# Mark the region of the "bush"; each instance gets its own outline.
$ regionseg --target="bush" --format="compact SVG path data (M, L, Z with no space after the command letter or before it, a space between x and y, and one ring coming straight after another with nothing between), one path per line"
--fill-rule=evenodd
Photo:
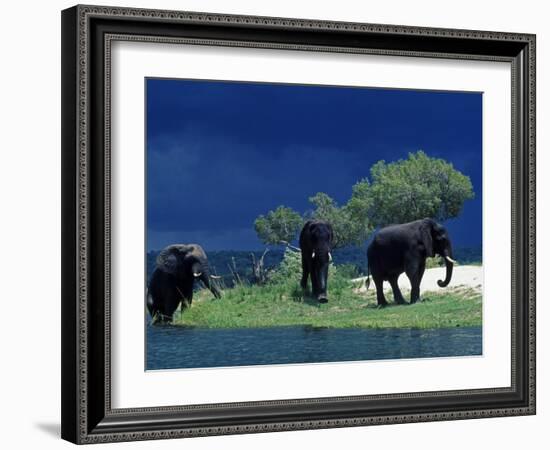
M301 254L299 251L294 251L287 248L285 251L282 262L272 273L269 279L267 289L273 292L277 291L282 295L288 295L295 300L303 301L303 294L299 283L302 275ZM330 299L339 298L349 298L353 297L350 280L359 276L357 269L353 264L335 265L331 262L329 266L328 285L328 291ZM311 278L308 281L308 293L311 289Z
M302 272L301 257L301 253L290 249L286 248L281 262L277 268L270 274L268 284L286 284L290 281L298 283L301 277Z
M341 264L335 267L338 276L349 280L352 279L357 278L361 275L356 265L352 264Z
M285 285L289 283L299 284L302 274L301 253L287 248L283 256L283 259L280 264L271 274L269 278L269 284L274 285ZM329 284L336 280L347 281L360 275L354 264L345 264L336 266L332 263L329 264Z

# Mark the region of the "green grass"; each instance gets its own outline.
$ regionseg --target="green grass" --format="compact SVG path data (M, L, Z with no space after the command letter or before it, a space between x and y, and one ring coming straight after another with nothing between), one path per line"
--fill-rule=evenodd
M347 328L431 328L480 326L482 318L482 303L481 294L471 289L450 289L440 293L424 293L422 301L413 305L391 305L381 309L376 306L375 290L372 286L366 294L355 293L351 281L340 276L332 276L329 280L329 303L321 304L309 297L303 295L297 280L290 279L283 283L260 286L239 285L234 288L224 290L222 299L215 300L209 291L203 290L196 293L192 307L174 314L174 324L179 325L212 328L269 327L276 326L300 326ZM386 296L391 303L392 299L391 294Z
M269 283L265 286L238 284L234 287L223 289L223 297L217 301L208 290L202 290L196 293L191 307L174 313L174 325L190 326L208 328L246 328L282 326L300 326L346 328L432 328L480 326L482 319L482 294L472 289L446 289L437 293L423 292L422 301L412 305L390 305L384 308L377 307L374 285L365 293L356 292L357 284L350 281L358 275L354 267L347 265L329 266L328 304L323 304L303 293L299 285L299 278L301 274L301 261L298 253L287 250L281 263L271 275ZM388 301L393 301L391 293L386 293Z

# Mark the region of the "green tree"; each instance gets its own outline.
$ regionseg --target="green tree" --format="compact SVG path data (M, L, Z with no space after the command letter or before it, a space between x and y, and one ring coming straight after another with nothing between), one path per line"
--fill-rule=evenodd
M359 246L365 242L375 227L396 223L403 223L427 217L442 221L459 215L466 200L474 198L473 188L470 179L455 169L453 165L441 159L428 157L423 151L409 154L408 159L387 164L384 160L371 167L371 182L365 178L353 185L351 197L343 206L339 206L334 199L321 191L308 199L314 207L302 217L292 209L282 206L264 216L259 216L255 222L255 228L259 238L266 244L278 244L281 240L291 242L296 236L305 220L316 219L327 221L332 225L335 236L335 248L354 245Z
M305 217L307 219L314 219L326 221L331 224L334 232L334 248L345 246L347 227L349 223L349 215L344 213L343 211L332 198L325 193L319 192L308 199L312 203L314 207L313 211L306 212Z
M370 205L369 214L371 221L375 226L383 226L392 223L403 223L427 217L442 221L459 215L466 200L474 198L473 188L470 179L455 169L453 165L441 159L428 157L422 150L415 153L410 153L408 159L387 164L381 160L371 168L371 183L369 191Z
M255 220L254 224L255 230L260 240L266 244L278 244L282 241L290 242L294 240L298 232L303 224L303 220L301 216L290 207L280 206L273 211L268 212L267 215L261 215Z
M320 192L309 198L309 201L315 206L314 210L307 214L308 217L329 222L333 228L335 237L334 247L337 248L352 245L362 245L372 230L367 213L370 208L369 185L367 180L362 180L353 186L352 195L348 203L341 207L327 194Z
M349 221L347 228L347 233L345 241L347 245L353 245L360 246L365 242L374 229L369 216L369 212L372 208L372 197L370 191L370 183L366 178L356 183L352 188L352 194L346 205L342 208Z

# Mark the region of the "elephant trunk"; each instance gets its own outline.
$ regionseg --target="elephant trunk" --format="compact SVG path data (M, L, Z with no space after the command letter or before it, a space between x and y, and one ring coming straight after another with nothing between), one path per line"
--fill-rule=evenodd
M220 292L212 282L210 282L210 291L211 291L215 298L219 299L221 298L221 294Z
M444 256L446 269L446 275L444 280L438 280L437 283L439 287L446 287L450 283L452 276L454 261L452 258L452 253L449 244L449 247L445 252Z
M217 299L221 298L221 295L219 291L214 284L211 279L211 276L208 267L204 266L203 269L202 273L200 277L201 280L204 284L212 293Z

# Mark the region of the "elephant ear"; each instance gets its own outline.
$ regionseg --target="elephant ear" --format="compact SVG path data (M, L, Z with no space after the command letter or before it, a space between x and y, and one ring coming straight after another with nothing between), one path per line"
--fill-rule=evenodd
M175 275L178 269L178 254L177 250L171 247L167 247L158 254L156 261L157 266L163 271L170 274Z
M420 228L420 236L422 243L424 245L426 252L427 257L433 257L435 254L433 249L432 230L432 224L430 220L424 220Z

